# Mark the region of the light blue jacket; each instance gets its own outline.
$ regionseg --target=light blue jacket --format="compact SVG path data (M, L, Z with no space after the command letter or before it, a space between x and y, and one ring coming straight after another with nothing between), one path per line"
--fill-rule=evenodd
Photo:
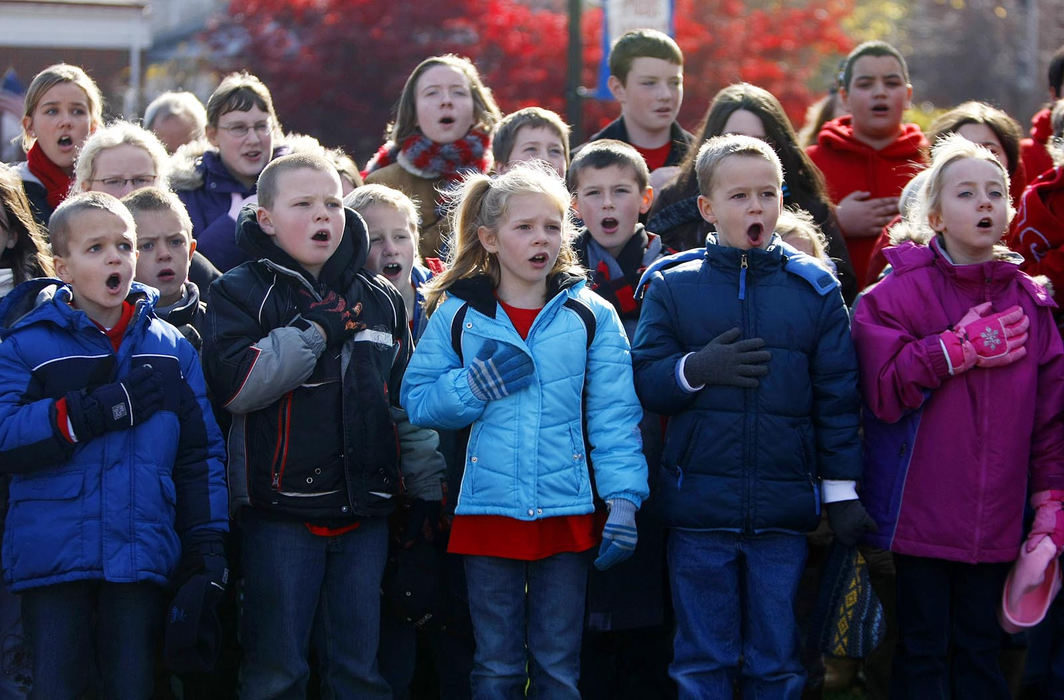
M604 499L625 498L639 506L648 494L647 466L641 451L638 424L643 413L634 391L629 343L614 308L585 287L583 278L559 274L549 280L548 301L535 320L526 340L522 339L495 299L488 277L459 280L431 318L407 368L400 399L414 424L441 429L458 429L472 424L456 512L461 515L499 515L528 521L548 517L586 514L593 511L592 471L598 494ZM532 357L536 369L533 385L499 400L485 402L474 396L468 385L466 368L488 339L515 346ZM452 337L460 337L461 358L455 350ZM581 305L593 322L584 321L577 305ZM464 316L452 331L455 317L464 307Z

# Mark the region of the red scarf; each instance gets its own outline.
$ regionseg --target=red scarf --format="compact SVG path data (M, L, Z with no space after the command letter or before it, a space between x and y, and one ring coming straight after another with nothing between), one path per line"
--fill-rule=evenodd
M392 140L384 144L367 164L366 169L361 173L364 178L370 173L398 161L403 168L413 174L430 180L441 179L454 182L470 172L488 173L492 165L491 150L491 135L474 128L454 143L442 144L430 140L418 130L406 138L399 148Z
M27 154L28 169L46 188L48 204L54 209L65 199L72 185L72 177L61 168L48 158L41 147L39 142L35 142Z

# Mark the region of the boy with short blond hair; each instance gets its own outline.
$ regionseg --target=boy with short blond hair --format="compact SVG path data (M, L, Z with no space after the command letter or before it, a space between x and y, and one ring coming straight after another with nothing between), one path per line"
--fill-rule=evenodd
M244 649L241 672L243 692L247 697L304 696L310 673L311 646L321 664L322 693L338 697L391 697L376 665L381 579L387 548L387 517L403 482L412 497L439 501L443 457L422 454L420 463L407 448L408 422L398 403L399 385L412 348L403 300L395 288L364 268L370 243L361 217L342 206L340 180L334 165L321 155L295 154L273 160L258 177L258 208L245 207L238 223L237 242L253 259L233 269L212 285L204 347L205 368L215 396L232 414L229 469L233 511L242 523L245 603L241 620Z
M608 61L610 73L608 84L611 93L621 105L621 116L590 137L588 143L607 138L630 143L643 157L651 173L651 185L658 190L676 175L677 167L687 153L694 138L676 122L683 98L683 54L674 40L662 32L649 29L637 29L625 33L612 45Z
M559 177L565 178L570 156L569 138L570 128L559 115L550 110L533 106L506 115L497 125L492 142L493 157L497 171L502 174L516 163L536 159L546 162L558 173Z
M135 277L137 281L159 289L160 299L155 311L157 316L178 328L197 350L201 349L206 307L197 285L188 279L189 267L197 243L191 236L192 223L183 204L175 193L147 186L125 196L122 201L132 214L136 227L138 256Z
M857 46L845 59L839 95L847 114L823 125L814 144L806 152L823 173L860 287L869 283L869 263L878 236L898 213L898 199L903 187L926 162L927 142L917 123L903 123L904 112L910 105L912 91L906 61L896 48L882 41L868 41Z
M856 359L845 304L836 278L820 263L781 244L775 229L782 207L782 166L772 147L759 139L735 135L712 138L701 147L696 163L700 214L716 228L703 249L663 261L644 275L647 288L633 346L636 389L646 408L669 416L655 498L670 530L667 547L668 568L677 625L671 673L683 697L730 697L736 677L744 696L799 697L804 684L793 603L806 555L805 533L817 526L822 501L839 542L852 546L862 532L874 526L856 497L855 482L861 475Z
M0 466L11 476L3 545L4 582L22 597L24 627L31 642L35 697L80 697L94 685L93 668L100 673L99 694L106 697L151 697L157 644L163 626L167 587L222 590L227 579L223 540L228 528L223 441L210 409L198 355L176 329L154 317L155 290L135 282L136 240L133 219L119 200L103 192L91 192L69 197L52 214L55 279L39 278L20 284L0 303Z

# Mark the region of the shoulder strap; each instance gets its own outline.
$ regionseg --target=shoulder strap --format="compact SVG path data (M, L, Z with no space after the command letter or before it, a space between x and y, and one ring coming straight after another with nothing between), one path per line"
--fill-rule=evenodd
M658 272L688 261L698 259L704 256L706 252L705 246L700 248L695 248L659 258L645 268L641 276L635 290L635 299L641 300L648 284L654 273Z
M456 312L451 323L451 339L452 347L458 357L461 364L464 364L464 360L461 343L464 319L468 310L468 303L463 303Z
M827 295L841 285L831 272L812 257L798 251L792 252L788 251L784 265L786 271L806 281L821 296Z
M564 303L564 306L574 311L581 320L585 326L586 336L586 346L589 350L591 346L597 329L597 321L591 308L586 304L570 296Z

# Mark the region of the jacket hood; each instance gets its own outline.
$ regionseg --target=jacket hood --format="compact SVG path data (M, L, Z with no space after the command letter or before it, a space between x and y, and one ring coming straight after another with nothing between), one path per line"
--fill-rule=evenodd
M1035 142L1046 145L1053 132L1051 118L1051 110L1047 108L1039 111L1031 118L1030 136Z
M821 147L847 151L866 152L874 150L868 145L858 140L854 135L852 117L847 115L826 123L818 134L817 143ZM875 152L881 157L891 159L919 159L919 153L928 146L925 136L916 123L906 123L901 125L901 133L892 143Z
M317 280L332 288L346 289L357 274L365 265L369 248L368 232L362 217L350 208L345 207L345 228L337 248L322 268ZM314 278L293 258L276 244L274 237L267 235L258 224L254 207L245 207L240 214L237 227L237 244L255 260L265 259L304 277L313 287L317 288Z
M204 174L200 164L205 153L209 152L217 156L218 150L203 138L183 145L174 152L171 157L171 164L170 185L172 190L179 191L196 190L204 185Z
M59 278L36 278L20 284L0 302L0 340L16 328L43 320L47 320L61 326L73 328L80 324L85 317L68 304L74 298L73 289ZM134 281L125 300L139 307L135 318L141 317L143 309L153 310L158 300L158 290ZM64 303L52 304L53 299Z

